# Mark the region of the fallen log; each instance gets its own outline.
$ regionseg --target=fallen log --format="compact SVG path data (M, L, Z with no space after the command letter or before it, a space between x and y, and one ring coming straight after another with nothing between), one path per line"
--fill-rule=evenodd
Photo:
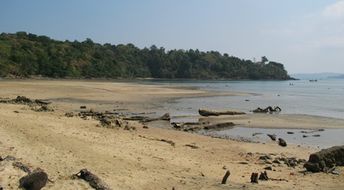
M89 183L89 185L93 188L97 190L111 190L111 188L106 184L97 176L86 169L83 169L78 172L80 173L75 174L78 178L82 179Z
M201 116L206 116L204 117L213 116L228 115L241 115L246 114L245 112L233 111L215 111L202 109L198 109L200 110L198 111Z
M208 130L213 130L227 128L235 126L236 125L232 122L226 122L224 123L220 123L209 125L204 126L203 129Z

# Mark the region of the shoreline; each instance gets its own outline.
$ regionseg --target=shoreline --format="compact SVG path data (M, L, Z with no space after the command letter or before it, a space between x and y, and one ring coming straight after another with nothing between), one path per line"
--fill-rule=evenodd
M134 121L128 121L129 126L135 127L135 130L126 130L122 128L100 127L99 121L92 118L66 117L65 113L72 111L77 112L83 111L79 106L84 105L89 109L109 110L126 108L131 113L143 111L147 112L159 106L159 101L180 96L189 96L206 93L201 91L170 89L164 87L143 85L138 84L70 82L63 81L27 82L19 82L9 83L0 81L0 97L14 97L21 95L36 99L71 98L96 101L101 100L109 103L95 102L84 104L78 102L53 101L50 106L56 111L50 112L36 112L26 105L16 104L0 104L0 156L10 155L33 168L39 167L45 170L54 183L49 183L45 189L89 189L88 184L80 180L74 180L69 177L85 167L95 173L111 187L115 189L178 189L240 189L244 186L248 189L287 189L301 187L307 190L318 188L327 188L338 189L343 188L344 180L343 175L335 176L323 173L311 174L302 174L303 168L301 164L293 168L284 164L272 165L258 158L263 155L269 155L274 158L280 157L289 158L308 159L309 154L319 150L315 148L298 147L292 144L282 148L274 142L262 143L248 143L214 138L186 132L154 127L149 123L144 124ZM8 184L8 189L16 189L19 178L25 174L6 162L0 162L0 176L12 176L8 178L0 178L0 185ZM256 185L249 183L249 179L252 172L261 172L270 165L275 169L267 172L271 178L284 179L287 181L263 181ZM226 170L231 170L230 183L221 186L220 182ZM340 171L344 171L344 167L339 167ZM218 123L220 118L214 118Z

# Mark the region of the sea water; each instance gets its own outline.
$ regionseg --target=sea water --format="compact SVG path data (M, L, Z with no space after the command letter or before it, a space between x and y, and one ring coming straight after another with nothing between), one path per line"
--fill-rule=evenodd
M318 80L318 82L309 82L308 80L288 81L164 81L161 80L148 83L170 86L192 87L213 92L226 93L240 92L240 95L231 95L204 97L181 98L171 102L167 102L163 105L165 110L169 110L173 116L196 116L199 108L215 109L220 110L231 110L233 109L241 111L249 112L257 107L278 106L282 108L282 114L303 114L330 117L344 119L344 80Z
M218 110L235 110L249 112L259 107L264 108L268 106L279 106L282 110L281 114L302 114L320 116L344 119L344 80L319 80L316 82L311 82L307 80L287 81L179 81L165 81L159 80L146 82L148 84L156 84L170 86L197 88L199 89L217 93L228 93L228 95L220 96L182 98L169 102L164 103L162 107L163 112L168 112L171 114L173 121L198 121L198 108L204 108ZM215 131L210 135L219 136L227 136L230 138L244 137L264 143L267 139L266 133L274 133L284 138L289 142L293 144L298 144L306 146L317 146L322 148L337 145L344 145L344 125L342 129L328 129L320 133L320 137L309 136L304 138L298 129L270 129L237 127L220 131ZM252 136L253 133L261 133L266 135L258 136ZM287 135L287 131L294 132L294 135Z

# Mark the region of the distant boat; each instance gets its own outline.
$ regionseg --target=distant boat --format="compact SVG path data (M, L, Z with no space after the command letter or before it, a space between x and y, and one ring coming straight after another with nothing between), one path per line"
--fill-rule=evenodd
M319 80L315 79L311 79L313 80L309 80L309 82L317 82Z

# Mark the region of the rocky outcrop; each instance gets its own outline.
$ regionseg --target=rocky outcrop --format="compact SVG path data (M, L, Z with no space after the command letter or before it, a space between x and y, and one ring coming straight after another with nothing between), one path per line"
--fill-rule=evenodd
M321 150L321 151L314 153L309 156L309 160L304 165L304 166L308 171L315 172L326 172L331 168L335 167L336 166L344 166L344 146L335 146L330 148Z

